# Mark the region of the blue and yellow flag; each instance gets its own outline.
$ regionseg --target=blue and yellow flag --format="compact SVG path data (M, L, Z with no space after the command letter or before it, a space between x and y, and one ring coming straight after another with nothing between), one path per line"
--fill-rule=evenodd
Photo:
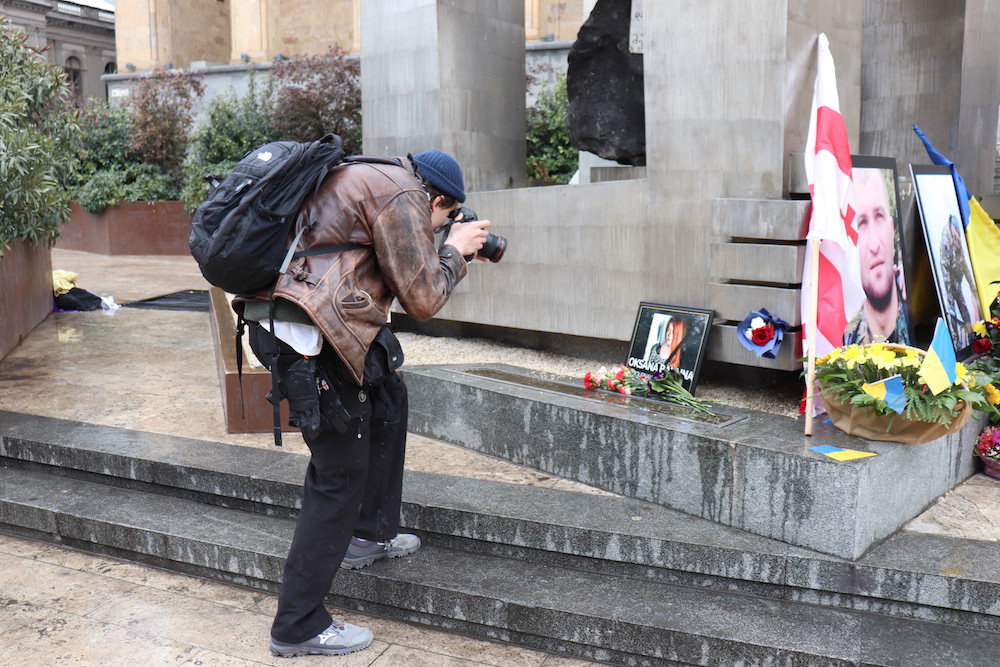
M975 198L969 198L970 217L966 230L966 238L981 307L984 319L989 319L991 306L1000 291L1000 285L993 284L1000 279L1000 229Z
M864 383L861 388L864 392L877 399L885 400L889 408L900 414L903 412L906 406L906 399L904 395L903 386L901 375L898 374L872 383Z
M840 448L824 444L826 445L811 446L809 449L818 453L822 454L840 461L845 461L874 456L878 454L871 452L867 452Z
M988 319L991 305L996 298L1000 287L993 282L1000 281L1000 229L980 204L968 191L967 187L953 162L938 152L916 124L913 128L924 144L932 163L950 167L955 186L966 231L966 239L981 308L984 317Z
M957 361L953 343L943 319L938 318L933 339L921 366L920 373L924 381L935 396L948 388L957 380Z

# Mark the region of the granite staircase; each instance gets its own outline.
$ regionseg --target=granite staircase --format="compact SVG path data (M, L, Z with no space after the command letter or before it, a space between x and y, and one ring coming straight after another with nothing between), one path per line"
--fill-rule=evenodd
M424 547L412 556L337 575L329 604L616 665L995 665L1000 654L1000 577L995 544L898 531L855 560L822 553L637 498L550 490L425 473L407 472L402 523L424 539ZM1 531L275 592L294 523L305 456L0 411L0 527Z

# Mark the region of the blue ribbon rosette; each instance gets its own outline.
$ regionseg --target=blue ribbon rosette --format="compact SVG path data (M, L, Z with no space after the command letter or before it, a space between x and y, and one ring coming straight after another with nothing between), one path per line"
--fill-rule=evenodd
M758 311L752 311L741 323L737 325L736 332L739 342L747 349L755 353L758 357L762 356L769 359L775 359L787 328L789 324L782 319L772 316L766 309L762 308ZM773 331L769 333L764 327L771 327ZM757 337L761 342L755 342L755 332L757 332Z

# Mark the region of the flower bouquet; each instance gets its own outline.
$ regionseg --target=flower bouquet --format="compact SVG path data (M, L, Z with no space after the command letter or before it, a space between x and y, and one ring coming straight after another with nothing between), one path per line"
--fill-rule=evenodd
M652 398L688 407L700 412L712 414L708 407L708 403L696 398L683 386L681 376L668 368L665 372L657 373L647 377L628 366L617 365L608 370L605 366L595 372L587 372L582 379L585 389L598 389L610 391L625 395L632 395Z
M850 434L874 440L901 442L916 444L927 442L960 429L968 420L973 408L990 409L981 391L970 387L976 381L962 364L956 364L956 382L935 395L928 388L923 375L923 350L902 345L881 343L868 345L851 345L837 349L817 360L815 374L822 396L822 402L835 426Z
M1000 479L1000 427L996 426L988 426L982 431L977 440L975 447L976 453L984 464L984 472L989 476Z
M777 355L785 333L789 324L782 319L772 316L766 309L762 308L758 311L752 311L736 328L737 338L744 347L760 357L775 359Z
M972 342L973 352L979 356L968 365L983 389L988 402L993 407L989 417L990 422L994 424L1000 424L1000 411L996 407L1000 402L1000 391L995 387L995 383L1000 379L1000 317L995 315L991 318L982 320L972 325L972 329L976 337ZM992 312L996 313L999 309L995 308Z

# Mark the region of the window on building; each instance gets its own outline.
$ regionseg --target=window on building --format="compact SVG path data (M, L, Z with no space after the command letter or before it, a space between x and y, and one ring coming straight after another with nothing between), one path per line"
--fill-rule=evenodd
M526 41L536 41L541 39L541 0L525 0L525 37Z
M117 73L117 66L116 62L108 62L104 68L104 74L113 74Z
M63 68L68 80L71 89L71 93L77 106L82 106L83 99L82 63L78 58L72 56L66 59L66 60Z

